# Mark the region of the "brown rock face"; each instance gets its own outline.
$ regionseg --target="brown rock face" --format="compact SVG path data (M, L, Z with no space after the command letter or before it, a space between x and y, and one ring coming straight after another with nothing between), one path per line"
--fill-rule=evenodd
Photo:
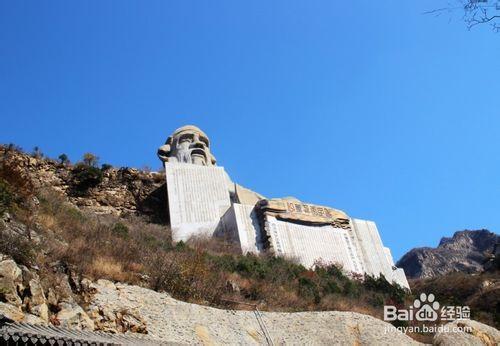
M47 323L49 318L47 301L41 284L37 274L28 270L26 267L17 265L12 259L2 258L0 261L0 292L2 304L0 313L10 316L15 320L22 321L29 317L38 323Z
M25 297L23 301L23 304L28 311L32 314L39 317L44 321L47 322L49 318L49 314L46 296L45 297L44 291L39 278L37 274L33 272L28 270L26 267L22 267L24 286L29 289L30 295Z
M64 165L49 159L34 158L26 154L11 150L8 150L0 145L0 160L12 165L22 171L27 173L37 188L50 187L55 189L66 195L70 202L81 208L89 210L97 214L111 214L122 216L133 214L149 217L152 222L163 223L168 222L168 213L166 187L163 173L141 171L131 168L111 168L102 170L96 169L103 176L98 184L84 191L79 191L77 187L79 182L76 173L76 166Z
M12 259L8 259L0 261L0 293L2 300L9 304L19 307L22 305L22 301L18 294L20 292L24 290L22 274L22 271Z

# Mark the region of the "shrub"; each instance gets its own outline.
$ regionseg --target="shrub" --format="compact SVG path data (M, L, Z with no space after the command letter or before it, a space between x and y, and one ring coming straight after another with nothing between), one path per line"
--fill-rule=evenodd
M35 146L33 150L32 155L33 157L38 159L43 158L43 154L39 147L37 146Z
M16 233L10 231L4 230L0 230L0 253L5 254L13 258L16 263L25 265L29 266L29 265L33 264L35 257L36 253L36 249L33 243L32 243L25 237Z
M365 279L364 280L363 285L370 290L380 292L389 296L389 298L398 304L402 304L406 295L404 289L397 285L394 285L388 282L384 276L385 275L381 275L377 278L373 278L375 277L369 275L365 275Z
M356 298L360 296L360 291L358 286L355 282L351 281L348 281L344 283L343 290L343 294L349 297L353 297Z
M0 217L5 213L9 211L10 208L14 198L9 189L7 184L4 180L0 178Z
M9 152L22 152L23 150L23 148L13 143L9 143L6 148L6 153Z
M150 283L153 289L171 293L176 298L198 302L208 302L214 304L220 304L220 298L226 289L225 285L226 279L224 273L216 269L203 252L198 251L188 252L181 252L178 251L155 255L149 266Z
M313 299L316 304L320 302L320 295L317 286L314 281L309 278L305 277L301 277L298 282L299 286L299 295L307 299Z
M129 230L127 226L120 222L119 222L115 224L112 229L113 234L117 235L119 237L126 239L129 237Z
M91 273L93 277L100 278L104 277L112 280L119 281L124 281L129 279L129 275L124 270L122 263L113 258L98 256L92 261L89 268Z
M101 171L103 171L103 172L111 169L113 166L109 164L108 164L105 163L101 165Z
M89 189L94 187L98 185L102 182L103 175L101 170L97 168L92 166L79 164L74 167L72 171L72 175L74 180L74 187L76 191L81 193L85 192Z
M339 286L335 280L329 279L330 280L326 280L322 287L325 294L334 294L342 292Z
M18 203L26 202L31 196L32 198L35 188L33 182L29 176L26 171L22 170L16 162L4 161L0 163L0 178L4 184L8 185L7 189L12 192L12 203Z
M248 254L245 256L239 257L235 269L236 271L246 276L257 278L261 278L261 279L265 277L267 273L267 269L265 263L263 261L259 261L258 257L252 254Z

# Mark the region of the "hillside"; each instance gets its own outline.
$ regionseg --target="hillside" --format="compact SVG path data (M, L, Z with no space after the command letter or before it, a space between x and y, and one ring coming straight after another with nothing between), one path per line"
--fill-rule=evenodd
M140 285L169 292L176 298L223 307L235 305L228 300L256 304L261 308L283 311L322 310L345 310L365 312L380 317L380 308L385 301L403 301L407 293L381 279L371 279L363 283L349 278L335 265L323 265L312 271L287 260L265 256L239 255L230 244L219 240L194 238L185 243L172 244L170 231L163 221L166 217L165 197L158 192L165 188L161 174L145 172L132 169L63 164L47 159L33 157L15 149L2 147L0 151L1 162L0 173L3 200L1 228L3 236L0 246L0 253L13 257L19 264L38 268L41 279L63 275L72 278L106 279Z
M0 147L0 288L0 313L16 320L75 328L118 332L155 333L155 322L143 314L137 315L132 309L115 306L113 312L94 307L98 298L96 286L116 287L118 291L131 289L135 292L166 293L165 297L202 305L233 310L258 310L272 312L346 311L351 313L311 313L310 322L330 325L332 321L365 320L368 314L381 320L384 304L409 306L419 292L411 293L390 284L383 278L352 278L334 264L319 264L313 271L288 260L268 256L242 255L229 243L214 239L192 238L185 243L172 244L170 229L166 226L167 212L163 174L127 168L100 167L81 163L73 165L23 153L14 147ZM499 327L490 307L484 307L484 313L474 312L480 321ZM265 314L272 324L280 325L279 319L293 321L284 315ZM417 340L431 342L432 335L414 334ZM206 326L197 330L203 335L212 327ZM367 327L366 333L377 333Z
M456 306L469 306L471 311L471 317L476 320L500 328L500 273L497 269L496 271L490 271L479 274L471 274L455 272L433 278L409 280L413 291L414 292L432 292L441 305Z

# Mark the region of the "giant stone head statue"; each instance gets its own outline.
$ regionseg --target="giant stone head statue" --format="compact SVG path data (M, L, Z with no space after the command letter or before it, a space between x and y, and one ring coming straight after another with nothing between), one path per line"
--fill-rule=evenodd
M191 125L187 125L176 130L167 140L165 144L158 149L158 157L164 162L172 162L187 163L205 166L212 166L216 164L216 159L211 153L209 148L210 144L209 140L206 134L196 126Z

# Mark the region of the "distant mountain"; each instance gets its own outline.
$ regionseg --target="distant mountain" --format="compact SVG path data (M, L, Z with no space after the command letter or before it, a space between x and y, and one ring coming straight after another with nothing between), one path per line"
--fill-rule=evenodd
M487 230L466 230L457 232L451 238L445 237L442 238L437 248L425 247L412 249L399 260L396 265L404 269L408 278L428 278L443 275L452 272L460 272L471 273L483 271L483 266L487 258L487 254L492 252L496 243L500 243L500 236Z

